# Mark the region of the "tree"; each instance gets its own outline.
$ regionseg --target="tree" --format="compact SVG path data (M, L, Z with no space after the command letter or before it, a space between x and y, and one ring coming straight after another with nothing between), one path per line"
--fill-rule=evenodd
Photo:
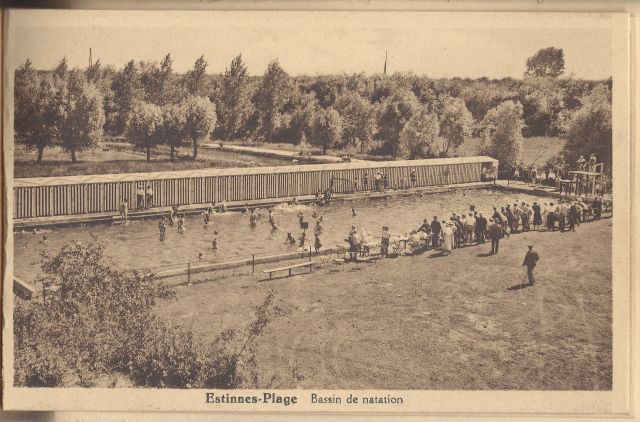
M356 92L344 92L335 100L335 108L340 114L343 120L343 138L346 143L351 143L354 147L359 143L362 152L369 145L376 131L376 124L373 107L370 103Z
M312 144L322 147L324 156L327 154L328 149L332 148L339 144L342 136L342 120L339 113L331 107L325 110L321 108L318 111L313 121L312 132Z
M520 158L522 139L522 130L524 126L522 105L518 102L509 101L505 101L487 112L481 124L485 138L485 144L483 147L483 152L499 160L499 163L502 168L511 168L516 165Z
M291 118L290 125L295 144L301 144L309 141L312 136L313 120L317 113L319 106L314 94L310 93L299 96L296 108Z
M240 137L247 121L251 113L252 105L249 97L247 69L242 59L242 55L240 54L232 60L229 68L225 70L221 83L221 87L218 105L222 129L222 135L224 139L228 140Z
M142 99L143 95L138 68L133 60L130 60L121 71L117 73L113 79L111 86L113 93L114 110L118 115L115 128L116 133L120 135L124 131L128 114L135 103Z
M281 124L282 115L284 111L284 107L292 95L292 84L289 75L279 66L278 59L269 63L255 96L254 101L259 118L260 126L260 131L266 142L271 142L275 131Z
M198 146L201 141L208 138L215 127L217 118L215 106L209 99L202 97L189 97L185 102L185 133L192 142L193 146L193 158L197 159Z
M184 85L187 95L194 96L206 96L208 95L206 83L206 69L208 64L202 54L196 61L193 68L188 71L184 77Z
M163 122L163 115L159 106L145 102L137 102L129 114L126 127L126 134L129 139L135 146L146 150L146 159L150 162L152 148L161 143L161 138Z
M382 110L378 122L379 131L376 137L381 143L379 152L383 154L388 154L397 157L400 152L400 146L399 142L400 134L405 125L413 116L416 111L421 108L413 92L406 90L401 90L392 95L382 104Z
M472 115L467 109L463 100L451 97L446 97L442 109L442 113L440 117L440 136L443 142L443 146L439 155L444 156L448 156L451 151L455 151L459 146L463 144L465 140L471 136L471 132L474 122Z
M67 76L68 72L68 66L66 57L63 57L62 59L54 70L53 69L53 74L54 78L59 78L57 79L65 80Z
M534 55L528 58L526 64L527 68L523 76L544 77L549 77L556 78L564 73L564 54L562 49L557 49L553 47L550 47L541 49Z
M398 156L409 159L430 158L439 156L440 153L438 145L440 128L437 116L425 108L421 108L418 112L413 115L403 128L400 134Z
M175 147L184 145L188 142L186 131L186 112L184 104L180 103L181 104L167 104L162 107L162 137L165 144L169 145L170 149L170 160L174 161Z
M59 139L60 127L63 115L61 114L62 94L60 91L56 90L49 78L44 78L41 82L38 90L35 95L33 103L34 104L33 113L30 117L30 132L23 138L23 142L27 145L36 149L37 153L37 163L41 163L45 147L53 146Z
M612 159L612 115L611 92L605 85L600 85L581 100L582 107L573 113L568 123L566 136L567 140L563 153L566 162L573 166L580 155L588 158L593 152L599 161L605 163L607 169L611 169Z
M169 93L173 69L172 68L173 61L169 53L163 59L158 67L157 63L141 63L140 68L140 83L144 93L145 100L152 103L160 106L170 101L170 97Z
M82 73L78 71L72 71L69 75L65 90L65 94L62 98L62 106L63 114L60 124L60 136L61 146L70 153L72 162L76 162L76 152L94 147L102 137L105 120L103 106L103 97L94 85L88 83Z

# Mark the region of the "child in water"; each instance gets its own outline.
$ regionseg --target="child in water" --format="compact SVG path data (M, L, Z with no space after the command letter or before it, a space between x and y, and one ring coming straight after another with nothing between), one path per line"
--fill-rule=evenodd
M251 212L249 220L250 220L250 225L253 227L255 227L257 223L258 216L255 210L255 209L251 211Z
M204 215L204 223L205 227L209 225L210 223L210 217L209 213L205 212Z
M303 232L299 238L299 247L303 248L305 247L306 233Z
M165 235L166 230L165 219L166 218L162 217L159 223L159 226L160 240L163 240Z
M179 233L182 234L183 234L185 230L184 223L184 218L181 214L178 219L177 228Z
M213 250L217 250L218 248L217 243L217 231L214 231L212 242L212 248Z
M318 234L315 234L315 250L317 254L319 252L322 245L321 244L320 238Z
M285 241L285 244L294 245L296 242L291 233L287 233L287 237Z
M356 211L354 210L356 209L352 207L352 217L356 217L357 215Z

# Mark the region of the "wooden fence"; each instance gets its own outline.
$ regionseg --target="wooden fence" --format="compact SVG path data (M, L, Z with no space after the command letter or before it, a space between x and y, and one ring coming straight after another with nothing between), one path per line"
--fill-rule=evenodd
M132 209L136 204L136 192L139 187L152 186L154 206L166 206L254 200L312 195L329 189L330 185L335 193L352 192L357 178L361 190L366 173L372 190L376 172L388 175L389 188L401 187L402 183L410 183L412 170L416 175L416 182L413 186L451 185L481 181L482 169L497 169L497 161L489 157L463 157L441 159L380 162L367 162L269 167L214 169L168 172L14 179L14 191L13 218L17 219L112 212L117 212L121 203L126 197Z

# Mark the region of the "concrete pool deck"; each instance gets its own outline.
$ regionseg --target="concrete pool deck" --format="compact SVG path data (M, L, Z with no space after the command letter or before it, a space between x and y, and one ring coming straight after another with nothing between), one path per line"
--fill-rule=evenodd
M567 196L559 193L553 187L537 185L535 186L524 182L516 181L499 180L495 182L476 182L457 184L377 191L372 191L343 194L333 194L332 201L341 201L365 199L372 199L419 194L432 194L461 189L470 189L493 188L509 191L556 198L567 198ZM98 213L17 219L12 220L14 231L39 229L64 226L103 223L111 224L120 222L120 214L116 212ZM291 202L294 197L284 197L267 199L243 201L227 202L227 210L232 211L242 210L245 206L263 208ZM130 211L128 216L130 220L135 220L151 218L158 218L171 212L171 207L166 206L137 211ZM179 212L185 214L193 214L200 213L207 209L210 204L194 204L179 206ZM299 203L307 204L315 202L314 195L296 197ZM611 202L611 195L605 195L605 201Z

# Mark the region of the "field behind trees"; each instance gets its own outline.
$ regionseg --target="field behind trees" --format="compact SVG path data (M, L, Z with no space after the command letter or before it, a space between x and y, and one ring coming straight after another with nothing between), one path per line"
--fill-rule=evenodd
M78 171L62 165L61 152L71 161L127 161L118 165L80 165L83 171L100 173L113 170L134 171L155 168L162 170L225 166L229 162L223 155L198 161L201 143L212 141L248 143L268 147L285 145L322 154L346 152L374 157L411 159L483 154L488 154L500 160L503 170L521 166L573 163L579 155L589 156L592 152L610 169L611 159L611 80L591 81L563 75L564 65L562 50L551 47L535 54L524 64L522 78L435 79L410 73L376 74L290 75L274 59L261 76L249 75L241 54L235 57L223 74L207 74L207 62L202 55L188 72L180 74L173 71L171 54L167 54L159 63L132 60L119 69L96 62L85 69L70 69L64 57L55 69L35 70L29 61L22 64L15 72L15 139L22 149L18 149L16 176L47 175L52 161L56 163L56 174ZM105 139L123 138L136 156L115 159L109 154L101 154ZM192 160L183 160L187 149ZM142 164L145 159L158 165ZM257 160L248 165L261 165Z

